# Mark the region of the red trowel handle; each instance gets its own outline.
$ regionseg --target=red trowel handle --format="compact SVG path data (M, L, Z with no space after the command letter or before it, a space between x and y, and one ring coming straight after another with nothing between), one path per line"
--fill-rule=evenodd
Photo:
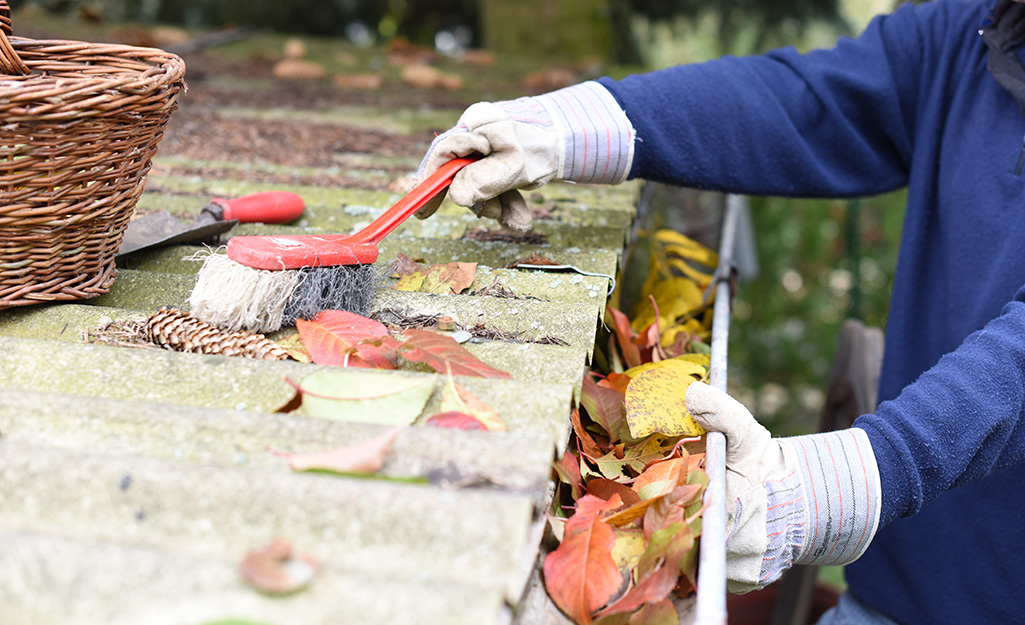
M211 200L204 210L211 212L219 219L226 220L236 219L245 223L256 223L279 224L286 223L296 220L303 214L305 207L302 197L294 193L282 191L268 191L243 196L229 200L218 198Z

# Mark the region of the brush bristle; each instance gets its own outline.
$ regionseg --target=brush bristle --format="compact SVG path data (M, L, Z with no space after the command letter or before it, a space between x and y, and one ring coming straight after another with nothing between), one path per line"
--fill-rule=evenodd
M297 319L311 319L324 310L343 310L364 316L369 314L381 276L373 264L310 268L298 270L298 280L284 309L283 324L293 325Z
M223 254L211 253L204 257L197 282L189 299L191 315L226 331L248 330L262 333L271 332L295 323L296 319L311 319L323 310L344 310L365 316L369 313L381 276L373 265L321 267L289 271L269 271L251 268L234 261Z

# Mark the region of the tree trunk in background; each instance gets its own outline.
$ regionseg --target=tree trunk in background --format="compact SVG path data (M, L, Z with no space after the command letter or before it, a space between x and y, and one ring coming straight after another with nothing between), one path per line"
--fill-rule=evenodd
M609 61L613 53L613 28L609 3L605 0L562 0L555 2L548 0L481 0L481 26L483 46L498 55L516 55L534 59L545 58L555 62Z

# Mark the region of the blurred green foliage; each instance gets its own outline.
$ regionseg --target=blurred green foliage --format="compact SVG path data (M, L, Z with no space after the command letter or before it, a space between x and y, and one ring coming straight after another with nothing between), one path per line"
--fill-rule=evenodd
M884 328L904 211L904 192L895 193L856 200L796 200L780 198L752 198L751 207L761 268L758 278L739 284L730 336L730 390L779 436L816 430L836 345L844 319L853 318Z

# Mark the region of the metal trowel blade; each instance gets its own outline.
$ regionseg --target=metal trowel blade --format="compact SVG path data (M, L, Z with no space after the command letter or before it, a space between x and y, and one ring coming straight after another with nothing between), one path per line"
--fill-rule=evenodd
M116 258L147 248L207 241L229 230L238 223L238 220L215 220L205 214L192 223L183 223L166 211L161 211L130 221L124 233Z

